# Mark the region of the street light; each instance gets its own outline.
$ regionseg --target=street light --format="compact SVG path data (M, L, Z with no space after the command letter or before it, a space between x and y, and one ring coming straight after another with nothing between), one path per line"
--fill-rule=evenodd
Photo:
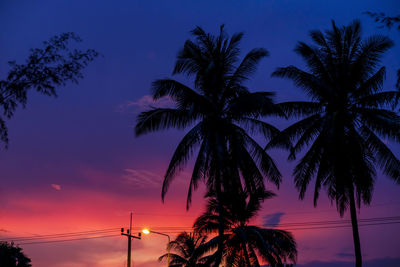
M146 228L142 230L142 234L143 233L147 235L151 233L157 234L159 235L166 236L168 239L168 243L167 250L168 248L167 261L167 266L169 267L170 261L170 237L169 235L164 233L158 232L157 232Z

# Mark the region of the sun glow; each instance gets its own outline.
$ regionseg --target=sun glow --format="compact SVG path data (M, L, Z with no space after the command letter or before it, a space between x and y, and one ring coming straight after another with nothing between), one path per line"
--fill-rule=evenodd
M147 234L145 235L150 234L150 230L145 228L145 229L142 230L142 233Z

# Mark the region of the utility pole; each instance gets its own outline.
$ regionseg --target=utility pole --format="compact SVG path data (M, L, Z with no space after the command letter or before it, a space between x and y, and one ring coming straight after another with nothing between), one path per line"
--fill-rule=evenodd
M127 229L127 233L124 233L124 228L121 228L121 235L123 235L128 237L128 248L127 263L127 267L131 267L131 246L132 238L141 239L141 234L139 231L138 236L136 236L132 235L132 211L130 214L130 227L131 228Z

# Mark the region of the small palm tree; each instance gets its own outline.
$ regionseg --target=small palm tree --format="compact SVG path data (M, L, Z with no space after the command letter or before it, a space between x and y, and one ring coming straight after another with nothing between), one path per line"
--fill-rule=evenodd
M244 34L238 33L228 38L221 25L220 35L216 36L207 33L199 26L192 31L195 41L187 40L183 48L178 55L173 74L184 74L194 78L194 89L187 86L175 80L169 79L158 80L154 82L152 87L154 101L166 96L171 98L175 104L175 108L154 108L139 114L135 130L137 136L151 132L173 128L182 129L192 127L186 134L178 145L172 157L164 178L162 189L162 196L163 200L171 182L192 156L197 152L189 187L187 201L187 209L190 206L192 191L196 189L200 181L206 181L209 192L214 192L219 201L221 210L223 201L222 197L223 191L245 191L251 193L264 188L264 179L267 178L278 186L281 180L281 175L273 160L253 138L251 134L262 134L268 138L276 135L280 131L270 124L260 120L261 116L274 115L283 115L272 101L273 93L267 92L251 92L243 84L255 70L260 60L268 55L267 50L260 48L251 50L240 62L238 45ZM224 234L221 226L220 235Z
M282 230L274 229L267 229L252 225L249 225L249 221L257 215L263 201L273 196L274 193L263 191L254 196L247 197L246 194L237 194L229 198L229 201L225 202L223 213L224 222L223 222L225 233L223 236L218 236L210 240L207 244L210 250L222 240L224 245L223 254L225 266L245 267L260 266L260 259L271 266L283 266L283 262L289 261L295 264L297 255L296 243L291 233ZM209 234L216 233L220 224L218 220L220 216L218 206L218 199L211 198L208 204L207 211L196 220L194 227L196 232Z
M170 253L170 267L207 267L206 263L208 262L210 256L203 256L208 251L202 251L202 246L203 248L207 237L196 233L190 233L184 232L179 234L175 240L170 242L168 245L171 249L176 251L176 253ZM159 261L161 261L168 257L168 253L159 257Z
M310 35L316 46L300 42L295 50L306 62L308 70L304 71L294 66L279 68L274 72L273 76L288 78L305 91L312 100L311 102L292 102L282 103L281 107L290 115L303 118L284 130L281 136L269 145L283 145L292 150L288 159L294 159L301 150L310 144L308 150L298 163L294 171L295 184L299 191L302 199L311 180L315 177L314 204L316 206L321 186L326 188L329 198L335 202L341 217L350 206L356 262L356 266L362 266L361 251L356 212L356 203L370 204L377 167L385 174L400 183L400 162L382 139L400 141L400 118L394 111L398 93L394 91L381 91L385 75L385 67L379 65L382 56L393 44L391 40L384 36L374 35L362 41L361 34L361 25L357 20L348 26L339 28L332 22L332 29L324 33L313 30ZM288 140L295 143L292 148Z

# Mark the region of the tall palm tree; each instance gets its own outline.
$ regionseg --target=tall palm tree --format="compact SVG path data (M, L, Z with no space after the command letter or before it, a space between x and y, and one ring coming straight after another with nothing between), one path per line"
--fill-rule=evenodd
M291 233L282 230L274 229L267 229L252 225L249 225L249 221L256 215L260 208L263 201L273 196L273 193L266 191L262 191L256 195L248 197L244 194L237 194L229 198L230 201L225 202L223 213L225 234L221 236L217 236L209 241L206 245L212 247L222 239L224 245L223 254L225 266L245 267L260 266L260 258L266 263L273 267L282 266L286 260L295 264L297 255L296 243ZM196 232L207 234L218 232L219 222L219 217L218 200L212 197L208 203L207 211L196 220L194 227Z
M229 38L221 27L219 35L215 36L207 33L198 26L192 31L195 41L187 40L178 55L173 74L184 74L195 79L193 89L173 79L156 80L153 84L152 89L154 101L166 96L171 98L175 104L175 108L154 108L139 114L135 130L137 136L152 132L171 128L184 129L192 127L179 143L172 157L164 178L162 189L162 196L163 200L171 182L192 156L197 152L189 187L187 199L187 209L190 206L192 191L196 189L200 181L206 181L209 192L214 192L220 201L222 210L222 193L228 190L254 192L264 188L264 179L267 178L278 186L281 180L281 175L273 160L253 138L252 134L262 134L268 138L276 135L280 131L270 124L260 120L261 116L272 115L282 115L272 101L273 93L267 92L250 92L244 83L255 70L260 60L268 55L267 51L261 48L253 49L239 62L239 44L243 34L238 32ZM219 233L223 234L222 226ZM222 257L221 250L218 257Z
M400 162L382 139L400 141L400 118L394 111L397 91L383 91L383 84L385 77L385 67L379 65L383 54L394 44L386 36L374 35L362 41L361 34L361 26L359 21L354 21L349 26L339 27L332 21L332 29L323 33L319 31L312 31L310 35L315 44L310 46L300 41L295 50L306 62L307 70L302 70L294 66L279 68L271 75L290 79L311 98L311 102L287 102L280 105L290 116L302 117L301 119L283 131L281 137L276 139L270 145L283 145L292 150L288 159L293 159L303 148L309 147L294 169L295 184L299 191L302 199L311 180L315 177L314 205L316 205L321 187L325 187L329 198L334 201L341 216L350 207L356 262L356 266L362 266L362 260L356 210L356 203L370 204L374 184L376 177L376 168L380 168L384 174L400 183ZM289 140L295 144L292 148L285 140Z
M206 241L207 236L196 233L190 233L184 232L179 234L176 239L168 244L170 248L176 251L176 253L170 253L170 267L206 267L210 265L206 265L210 257L211 256L203 256L208 250L202 250ZM159 257L159 261L161 261L168 257L168 253L167 253Z

